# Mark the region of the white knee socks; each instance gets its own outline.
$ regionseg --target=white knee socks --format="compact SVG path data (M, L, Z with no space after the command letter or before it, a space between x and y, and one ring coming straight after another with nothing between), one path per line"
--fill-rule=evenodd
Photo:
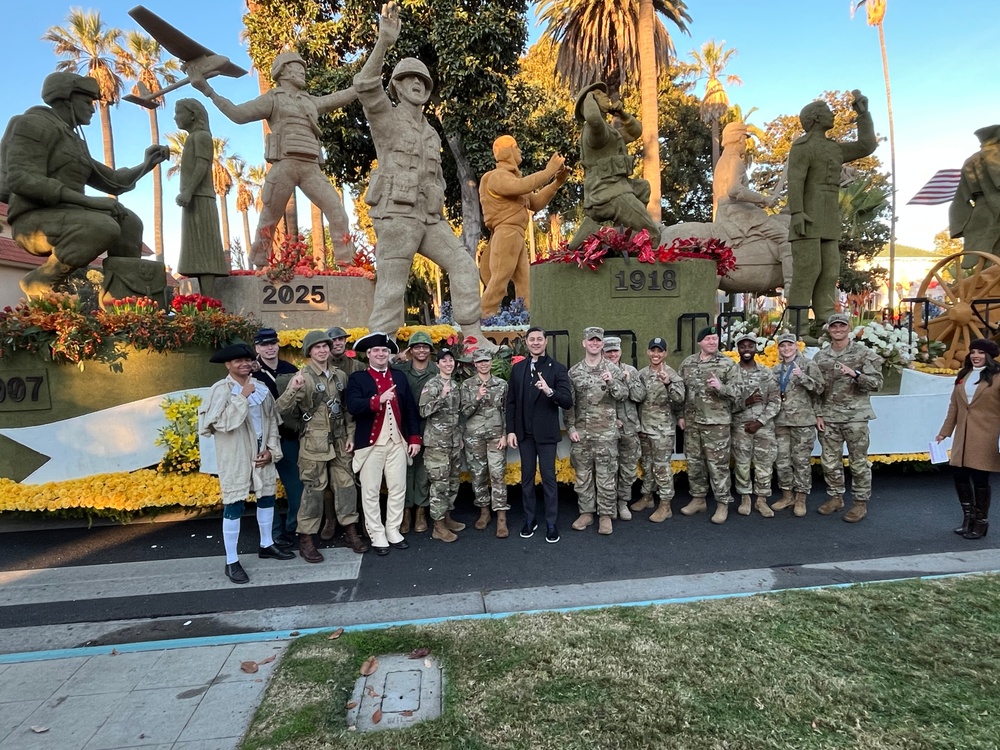
M260 533L260 547L269 547L273 545L272 531L274 514L274 507L262 508L258 505L256 510L256 514Z
M240 519L229 519L223 518L223 535L227 564L232 564L239 561L237 550L240 530Z

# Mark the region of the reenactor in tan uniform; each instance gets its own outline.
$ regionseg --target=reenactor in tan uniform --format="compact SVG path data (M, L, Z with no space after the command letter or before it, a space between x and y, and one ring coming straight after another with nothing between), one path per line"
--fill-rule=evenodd
M771 369L778 382L781 407L775 419L775 432L777 444L776 466L782 497L770 507L776 512L792 506L795 517L804 517L807 511L806 501L813 485L810 458L816 439L816 403L823 390L823 377L817 363L800 355L797 338L794 333L786 332L776 337L780 362Z
M497 538L508 537L507 514L509 508L505 478L507 441L505 411L507 392L507 382L491 374L492 354L481 347L472 354L476 375L465 380L461 386L461 414L465 418L464 435L464 455L471 475L475 506L480 507L480 517L475 523L475 529L484 530L490 524L491 509L497 513Z
M595 509L599 517L599 533L605 535L613 533L612 519L616 513L616 479L618 460L618 435L616 403L628 398L628 386L621 368L603 358L604 330L599 327L587 327L584 332L585 358L572 367L568 372L574 405L563 413L569 439L572 443L571 459L576 475L575 487L580 514L571 527L580 532L593 523Z
M736 490L742 500L737 512L748 516L751 512L751 495L757 496L753 507L763 516L769 518L774 515L766 500L770 496L773 470L777 449L774 428L774 419L780 408L780 393L770 370L756 363L757 337L751 331L737 338L736 345L740 359L737 370L741 390L734 409L731 433Z
M353 449L353 420L344 405L343 392L347 384L347 374L329 364L330 340L324 331L309 331L303 340L302 353L309 361L291 380L277 402L279 412L290 413L303 423L298 464L303 490L297 521L300 555L308 562L322 562L323 556L315 547L313 536L319 529L326 488L333 487L337 521L343 526L348 544L357 553L367 552L369 548L358 535L356 525L359 518L356 488L351 464Z
M732 407L740 393L737 366L733 361L719 352L719 336L716 326L709 326L700 330L697 336L699 351L683 360L679 371L686 389L684 410L678 425L684 432L684 449L687 460L689 484L692 500L680 510L683 515L692 515L707 510L706 499L710 484L718 505L711 521L719 525L726 521L730 501L730 472Z
M638 406L646 396L646 385L639 380L637 369L631 365L621 363L621 339L617 337L606 337L604 341L604 358L622 368L628 389L628 395L626 399L616 402L617 424L619 430L618 447L617 494L617 517L624 521L631 520L631 513L629 509L633 486L637 478L640 453Z
M456 367L455 355L448 349L440 349L437 355L438 374L432 378L424 385L419 398L419 409L421 417L425 420L423 439L426 470L430 481L430 515L433 522L432 538L447 542L456 541L458 537L454 532L463 530L466 524L452 520L451 516L459 486L459 472L461 455L460 400L460 389L452 377Z
M428 529L427 513L429 502L429 481L424 461L424 453L422 449L407 466L406 481L406 498L400 530L402 534L408 533L412 522L414 532L423 533ZM410 337L407 350L408 357L405 361L392 364L392 369L404 373L414 397L418 401L424 385L433 377L438 374L438 369L432 360L432 340L425 331L416 331ZM421 422L420 429L422 434L423 426Z
M828 318L827 328L831 341L830 346L820 350L813 359L821 371L824 383L823 393L817 412L817 426L821 448L821 463L830 498L817 509L820 514L830 515L844 508L845 486L843 464L843 447L846 442L852 478L852 506L843 517L845 522L856 523L865 517L871 493L871 465L867 457L869 444L869 421L876 417L870 402L870 393L878 391L883 385L882 358L867 346L850 340L849 316L843 313L835 313Z
M650 364L639 372L639 378L646 390L645 399L639 404L638 413L640 422L639 433L643 468L642 497L630 507L635 512L654 506L654 495L658 496L660 502L648 520L658 523L672 517L671 502L674 496L673 473L671 459L675 446L675 411L682 407L685 399L685 387L680 375L665 363L667 344L663 338L657 336L649 342L647 353Z

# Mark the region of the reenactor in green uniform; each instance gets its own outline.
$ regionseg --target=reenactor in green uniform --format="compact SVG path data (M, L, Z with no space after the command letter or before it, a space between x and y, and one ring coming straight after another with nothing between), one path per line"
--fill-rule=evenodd
M576 475L575 487L580 514L571 526L576 530L582 531L593 523L595 509L599 517L599 533L605 535L613 533L612 519L616 513L616 478L618 462L618 433L616 403L628 398L628 387L622 369L603 358L604 330L599 327L587 327L584 332L585 357L568 371L573 399L573 407L563 413L568 435L572 444L571 459Z
M491 509L497 513L497 538L508 537L507 514L509 508L505 478L507 440L505 414L507 382L491 374L492 356L488 350L480 348L472 354L476 375L465 380L461 386L461 414L465 418L464 435L464 455L471 475L475 506L480 507L480 516L474 527L480 531L488 527L491 519Z
M740 390L736 363L719 352L719 336L716 326L709 326L700 330L696 337L700 352L688 356L681 364L679 372L686 389L683 415L677 423L684 432L684 449L687 460L689 484L692 500L680 510L683 515L692 515L707 510L706 500L710 485L718 505L711 521L721 525L728 518L728 506L731 501L730 490L731 425L733 404L739 398Z
M437 355L438 373L424 385L419 398L419 409L421 417L425 420L423 439L426 471L430 482L430 515L433 522L432 538L447 542L456 541L458 537L454 532L464 530L465 524L453 520L451 516L459 486L459 474L461 454L460 401L460 388L452 377L456 367L455 355L448 349L441 349Z
M617 424L619 429L618 448L617 493L617 517L624 521L631 520L630 504L632 496L632 490L638 474L638 464L641 450L638 434L639 423L638 406L646 396L646 385L639 380L637 369L631 365L621 363L621 339L617 337L606 337L604 341L604 358L622 368L628 389L628 395L626 399L616 402Z
M780 393L770 370L756 363L757 337L751 331L737 338L736 345L740 359L737 369L740 392L734 411L731 432L736 490L742 500L737 512L748 516L751 512L751 495L757 496L753 507L763 516L769 518L774 515L766 500L770 496L773 470L777 449L774 427L774 419L780 408Z
M630 507L635 512L654 506L654 495L659 497L659 503L648 520L658 523L672 517L671 502L674 496L674 484L671 460L675 447L675 413L683 406L685 398L685 385L679 374L665 363L667 344L663 338L655 337L649 343L647 353L650 364L639 372L639 378L646 390L645 398L639 406L638 413L640 422L639 433L643 468L642 497Z
M812 360L820 367L824 382L823 394L817 412L817 426L821 448L821 463L830 498L817 509L820 514L830 515L844 508L845 485L843 463L843 447L846 442L852 478L852 506L843 517L845 522L856 523L865 517L872 489L871 478L871 465L867 457L869 444L869 421L876 417L870 402L870 394L879 390L883 385L882 358L865 345L850 340L849 316L843 313L835 313L828 318L827 328L831 341L830 346L820 350Z
M795 333L785 332L776 337L780 362L771 369L778 382L781 407L775 419L775 430L777 445L776 467L782 496L771 508L776 512L792 506L795 517L806 516L806 501L812 487L812 475L810 459L816 439L816 403L823 390L823 375L816 363L800 355Z

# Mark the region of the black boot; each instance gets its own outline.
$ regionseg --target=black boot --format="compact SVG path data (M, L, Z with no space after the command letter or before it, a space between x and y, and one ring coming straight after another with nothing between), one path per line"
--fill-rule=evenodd
M957 494L963 513L963 518L962 525L954 530L955 533L963 536L969 531L974 518L974 497L972 485L968 480L962 481L956 479L955 484Z
M967 539L979 539L987 536L988 526L988 515L991 502L991 487L974 487L975 504L974 509L974 519L971 524L969 531L962 536Z

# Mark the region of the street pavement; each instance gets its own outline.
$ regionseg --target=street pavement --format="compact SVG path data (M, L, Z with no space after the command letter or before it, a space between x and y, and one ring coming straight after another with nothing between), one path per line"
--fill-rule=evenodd
M529 540L516 535L523 520L516 491L512 492L511 538L495 539L495 525L482 533L471 528L477 512L463 493L455 515L470 524L454 545L410 533L411 548L382 557L355 554L342 546L324 549L327 561L318 565L257 559L255 519L244 517L241 549L251 585L235 587L224 576L219 518L110 525L0 523L0 748L103 749L137 747L189 749L236 748L276 662L263 663L253 675L239 670L242 661L262 662L299 633L335 627L359 628L453 617L495 616L513 612L676 601L806 587L1000 570L1000 534L973 543L950 532L960 516L948 472L914 473L891 467L876 469L870 516L854 525L814 513L824 496L818 481L806 518L796 519L786 510L773 519L732 514L724 526L711 525L708 513L686 518L675 512L689 499L681 480L673 518L662 524L648 523L648 510L629 522L617 522L610 538L569 529L577 511L571 490L560 495L560 543L549 545L539 531Z

